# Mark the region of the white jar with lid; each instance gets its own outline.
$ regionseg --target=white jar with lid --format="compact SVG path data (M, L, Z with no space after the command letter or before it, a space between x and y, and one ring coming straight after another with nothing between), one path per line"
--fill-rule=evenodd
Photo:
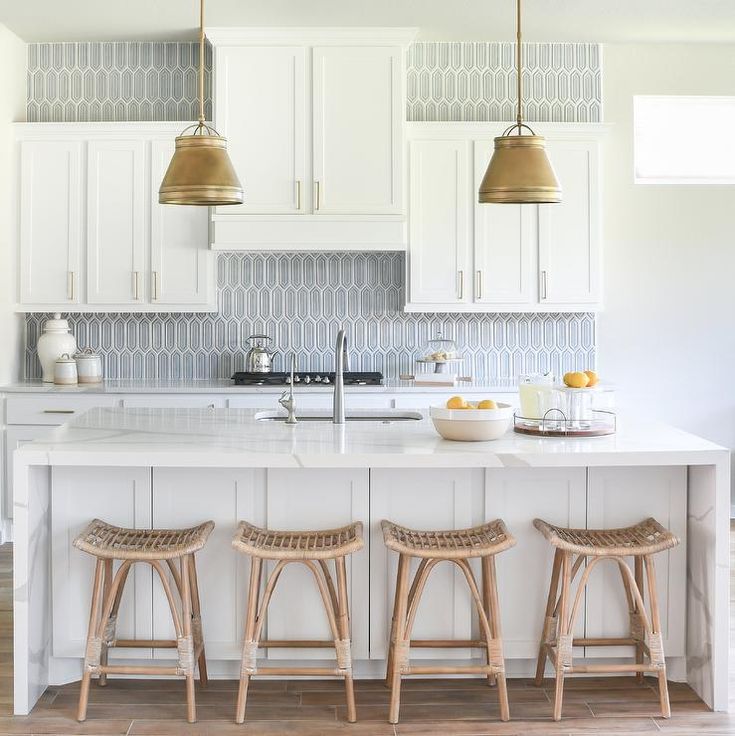
M85 348L74 355L77 367L78 383L100 383L102 380L102 360L100 355L95 353L91 348Z
M77 362L67 353L65 353L57 359L54 364L54 384L59 385L75 385L78 383L77 368Z
M37 342L37 353L42 369L42 381L50 383L54 382L54 375L55 361L64 354L73 355L77 349L76 339L70 332L68 321L61 318L60 313L55 313L53 319L45 321L43 332Z

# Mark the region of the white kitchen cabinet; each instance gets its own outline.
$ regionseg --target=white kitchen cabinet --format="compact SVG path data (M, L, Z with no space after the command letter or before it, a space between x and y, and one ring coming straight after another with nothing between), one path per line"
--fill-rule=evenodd
M562 187L563 194L562 203L538 206L539 230L539 286L540 302L545 305L594 304L600 302L600 250L599 245L600 193L597 144L589 141L548 140L548 154Z
M302 469L268 469L267 474L267 499L266 515L268 528L284 530L325 529L340 527L355 521L363 522L365 537L365 548L346 558L353 659L368 659L369 646L370 580L369 497L370 473L368 469ZM303 565L291 564L283 571L268 610L267 635L269 639L304 639L327 640L332 638L318 588L311 572ZM334 649L271 649L267 651L270 659L331 659L334 655ZM319 495L319 504L314 503L315 494ZM274 564L268 563L267 570L272 570Z
M480 469L374 469L370 472L370 528L371 552L370 593L370 659L386 659L389 638L397 571L398 554L385 548L380 522L385 519L416 529L445 529L470 527L482 522L484 472ZM455 565L447 562L436 567L430 575L419 606L412 635L413 639L472 639L476 615L465 578ZM468 649L412 649L411 658L451 659L470 656ZM411 569L412 576L416 570L418 561L414 560Z
M19 180L20 196L20 226L19 249L20 281L19 297L21 302L43 305L50 310L50 305L62 305L65 309L80 302L80 269L84 227L82 221L83 175L82 168L84 143L79 140L54 141L32 140L21 143Z
M215 92L217 124L220 133L228 137L228 148L232 163L244 186L245 200L242 205L215 208L218 214L300 214L310 209L307 163L307 48L300 46L227 46L217 55Z
M158 190L182 123L21 123L14 126L20 149L20 214L18 311L133 312L179 311L196 312L216 310L214 254L209 249L209 219L208 208L158 205ZM51 198L46 195L50 188L56 193Z
M485 492L485 521L502 518L517 542L516 546L498 555L496 560L505 657L512 659L532 659L537 656L540 637L542 629L554 554L553 549L533 525L533 520L538 517L553 523L584 529L586 518L586 468L539 469L535 468L487 469ZM575 632L576 637L584 634L584 617L580 616Z
M492 138L502 132L498 123L409 123L409 258L406 312L536 312L593 311L601 307L600 270L601 251L599 202L601 186L599 148L605 126L549 123L539 132L546 137L549 155L561 182L564 196L561 204L533 205L478 204L477 192L493 150ZM452 170L450 151L473 152L465 168L470 174L457 181L458 160Z
M468 304L472 301L471 264L472 232L472 205L467 195L471 182L470 144L466 141L419 140L410 142L410 189L409 248L410 300L412 304L438 304L447 305Z
M84 657L95 563L95 557L72 547L73 540L94 517L122 527L151 528L151 468L98 468L66 466L53 468L51 501L53 640L53 655L57 657ZM152 568L146 564L136 564L128 577L123 595L116 633L121 638L152 639ZM151 658L151 649L110 650L110 658Z
M245 188L243 205L217 208L213 216L213 250L405 250L406 238L403 184L405 49L415 35L415 29L339 29L309 28L275 29L209 29L208 35L214 50L215 83L214 104L216 126L228 137L233 162Z
M536 283L535 278L537 258L536 249L538 230L538 207L512 204L499 206L474 203L474 273L473 294L475 303L491 305L517 305L521 307L533 305L536 299ZM478 190L493 152L493 141L474 141L474 193Z
M197 394L177 395L145 394L141 395L125 396L121 402L122 407L127 408L197 409L218 408L224 408L227 400L222 396Z
M144 216L147 186L145 175L146 146L144 140L91 140L87 147L87 301L91 304L131 304L141 300L141 279L145 270L145 248L146 244Z
M240 521L247 520L256 525L264 525L265 497L265 469L179 468L154 468L153 473L153 527L158 528L180 528L194 526L210 519L216 523L205 547L195 555L202 608L202 621L207 656L212 659L229 660L240 658L248 588L250 558L232 550L231 542ZM169 607L158 579L153 581L153 631L155 639L175 638ZM156 659L174 658L175 651L162 649L155 652Z
M325 46L313 48L313 151L314 211L320 214L400 214L402 206L401 189L403 106L402 81L403 69L401 48L387 46Z
M681 545L654 556L664 649L667 656L684 656L686 652L686 587L687 467L616 467L602 468L592 467L589 471L587 526L591 528L613 528L631 525L652 516L681 539ZM617 565L603 562L591 573L587 596L587 637L627 636L629 632L628 607ZM630 656L631 648L586 647L586 657Z

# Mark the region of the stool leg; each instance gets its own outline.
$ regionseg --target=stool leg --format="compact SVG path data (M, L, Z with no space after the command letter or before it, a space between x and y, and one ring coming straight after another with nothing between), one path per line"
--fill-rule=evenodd
M634 557L635 581L642 599L645 599L644 588L643 560L638 555ZM636 664L642 664L644 660L644 651L643 644L642 642L636 645L636 654L635 658ZM644 683L644 672L636 672L636 681L640 684Z
M559 622L558 627L559 634L557 638L555 693L554 701L553 720L560 721L562 715L564 676L564 669L567 657L571 657L571 636L568 612L571 580L570 552L561 552L561 592L559 604L558 618Z
M182 603L182 634L191 652L194 653L194 646L192 630L192 599L189 570L189 561L190 555L184 555L181 559ZM185 676L186 680L187 706L187 719L190 724L196 722L196 712L194 678L194 661L187 663Z
M200 687L206 687L208 683L208 676L201 618L201 609L195 555L191 555L189 563L190 584L191 588L193 635L195 648L202 647L198 658L199 678Z
M341 646L350 647L350 633L349 612L345 557L340 557L335 560L337 583L338 606L337 615L337 624L340 637L342 641ZM351 656L349 662L339 662L340 656L338 651L338 668L345 664L349 664L349 668L345 667L345 676L344 674L347 709L347 722L353 723L357 721L352 670L351 663Z
M670 718L671 713L664 655L661 643L661 635L660 616L656 583L654 561L652 555L646 555L644 559L648 584L649 597L651 612L651 624L652 630L649 645L651 652L651 660L660 660L660 668L658 672L659 695L662 718Z
M491 620L491 610L490 589L491 583L489 577L489 571L484 559L483 557L482 564L482 582L483 606L488 620ZM496 685L496 677L494 673L489 673L487 677L487 684L492 687ZM488 647L486 660L488 665L490 665L490 652Z
M507 722L510 718L508 697L502 645L502 635L499 604L497 588L497 581L494 555L482 557L483 573L483 578L487 577L487 582L489 590L489 623L493 639L500 654L500 658L503 662L503 671L496 674L500 709L500 719Z
M101 559L97 559L94 578L89 620L87 642L87 652L89 652L93 645L93 640L96 635L99 614L101 590L102 590L104 570L104 561ZM84 670L81 684L77 718L80 722L86 720L91 674L87 661L87 656L85 656Z
M109 594L113 576L113 559L105 559L104 564L103 601L107 601ZM100 665L104 667L108 664L108 648L105 636L103 637L100 654ZM98 686L103 687L107 685L107 678L106 673L101 672L98 678Z
M409 584L409 568L410 558L402 553L399 558L398 573L396 587L396 596L397 600L396 611L396 632L395 641L390 643L393 650L393 662L391 674L391 694L389 712L389 723L396 724L399 718L401 679L402 671L411 641L406 639L407 631L407 611Z
M251 557L251 564L243 648L243 653L235 719L236 723L240 724L244 722L248 688L251 675L246 670L248 669L256 623L259 601L262 559L258 557Z
M536 673L534 684L539 687L543 684L544 673L547 656L547 650L546 646L549 642L558 592L562 555L561 551L557 549L555 553L544 621L540 642Z

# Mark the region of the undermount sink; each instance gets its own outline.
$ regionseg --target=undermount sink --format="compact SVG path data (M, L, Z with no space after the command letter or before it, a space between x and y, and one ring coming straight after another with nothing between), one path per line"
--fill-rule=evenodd
M424 418L421 413L413 411L353 411L346 414L345 418L346 422L372 422L383 423L420 421ZM332 423L332 412L311 411L300 415L296 416L298 422L315 422ZM255 420L259 422L285 422L287 415L279 412L271 411L263 411L255 414Z

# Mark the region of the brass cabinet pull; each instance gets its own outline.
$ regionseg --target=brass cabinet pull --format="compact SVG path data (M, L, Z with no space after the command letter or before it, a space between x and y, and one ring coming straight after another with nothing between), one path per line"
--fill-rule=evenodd
M140 300L139 287L139 283L140 271L133 271L133 284L134 300Z
M547 273L545 269L541 273L541 298L546 301L547 298Z
M464 285L464 271L459 269L458 274L458 299L461 300L463 299Z
M301 181L296 179L296 208L299 212L301 209Z
M75 271L68 271L67 283L67 287L68 299L73 302L75 298Z
M158 300L159 296L159 289L158 285L159 275L157 271L153 271L153 300Z
M477 298L480 299L482 298L483 287L482 272L481 270L477 270L476 277L477 275Z
M319 211L320 207L320 182L317 180L314 181L315 193L315 205L314 209Z

